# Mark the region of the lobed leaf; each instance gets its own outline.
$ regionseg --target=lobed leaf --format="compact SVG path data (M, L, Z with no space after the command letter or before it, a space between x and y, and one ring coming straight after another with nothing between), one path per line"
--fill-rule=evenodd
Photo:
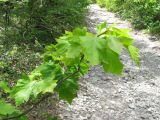
M5 102L6 101L0 100L0 115L11 115L11 114L19 112L15 107L10 104Z
M77 82L77 80L73 79L67 79L67 81L66 79L58 89L57 91L59 94L60 99L64 100L71 104L73 99L76 97L77 97L77 92L79 88L79 86Z
M137 65L140 65L139 58L140 57L139 50L135 47L131 45L128 47L128 50L131 57L135 62Z
M10 87L9 87L7 82L3 81L1 81L0 84L0 89L2 89L5 93L9 93L11 91Z
M23 77L23 79L18 80L17 84L16 85L13 89L11 93L11 95L15 100L17 105L19 105L23 103L28 101L31 96L37 97L38 94L53 93L55 88L57 84L57 80L55 80L56 76L61 73L59 66L54 65L54 63L44 63L33 71L28 77Z

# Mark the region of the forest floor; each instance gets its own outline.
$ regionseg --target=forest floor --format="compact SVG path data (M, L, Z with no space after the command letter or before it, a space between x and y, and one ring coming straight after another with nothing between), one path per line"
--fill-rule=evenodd
M160 40L157 38L141 31L135 30L132 29L132 27L129 22L122 20L114 14L110 12L107 12L104 8L100 8L98 5L94 4L89 6L89 10L86 16L86 20L88 27L90 31L94 32L96 24L106 21L109 25L110 24L117 22L117 28L128 28L133 30L129 34L135 39L135 46L140 49L141 59L141 66L137 67L131 60L124 50L124 52L122 55L123 62L126 66L124 72L122 76L116 76L109 74L104 73L101 68L97 66L91 69L89 73L80 79L80 90L77 97L71 105L61 101L57 106L57 112L55 109L55 103L51 104L48 100L44 105L39 106L38 109L44 112L48 110L51 114L56 112L63 120L160 120ZM40 118L36 118L33 120L40 120Z

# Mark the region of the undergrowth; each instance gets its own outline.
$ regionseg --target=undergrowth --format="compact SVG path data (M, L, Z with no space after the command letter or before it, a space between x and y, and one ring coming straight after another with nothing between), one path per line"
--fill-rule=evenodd
M84 26L84 13L86 10L86 6L88 5L88 1L84 0L44 0L15 0L0 0L0 81L4 81L8 82L10 86L14 86L16 80L20 78L22 74L27 74L31 71L42 62L40 54L44 52L44 46L51 43L55 43L55 38L63 34L67 30L71 30L78 26ZM6 96L0 89L0 97Z
M131 22L135 28L142 29L146 29L150 31L150 32L154 34L159 34L160 36L160 1L158 0L123 0L97 0L97 1L100 5L105 7L109 10L115 12L119 15L124 19L131 21Z
M84 25L84 13L89 2L85 0L66 0L68 1L62 0L29 0L28 2L23 0L22 1L16 0L0 0L0 55L0 76L1 80L8 79L12 80L16 79L22 72L27 72L32 70L40 61L39 54L43 52L44 46L50 43L55 43L55 38L63 34L65 30L71 30L75 27Z

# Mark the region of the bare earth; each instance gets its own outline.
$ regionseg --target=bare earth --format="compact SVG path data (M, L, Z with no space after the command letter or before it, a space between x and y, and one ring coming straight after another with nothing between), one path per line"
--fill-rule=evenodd
M46 120L41 116L38 115L43 113L45 117L45 111L53 115L59 115L62 120L160 120L160 40L153 36L143 33L142 31L132 30L131 35L135 40L135 46L140 49L141 57L141 64L140 68L135 65L131 60L129 56L124 52L121 57L123 61L126 66L125 70L122 76L116 76L109 74L104 73L102 69L98 65L90 70L89 74L85 75L80 81L81 90L79 91L78 96L71 105L68 104L62 101L60 103L56 103L55 100L49 99L45 102L37 107L37 109L33 110L30 114L30 120ZM106 21L109 25L115 22L118 22L117 27L122 28L128 28L132 29L130 24L126 21L121 20L112 13L108 12L104 9L95 4L89 6L89 10L86 16L86 20L88 27L90 31L94 32L96 24Z

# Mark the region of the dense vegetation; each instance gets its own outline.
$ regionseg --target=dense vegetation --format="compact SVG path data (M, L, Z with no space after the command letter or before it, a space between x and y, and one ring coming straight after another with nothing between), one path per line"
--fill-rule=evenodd
M116 74L121 74L123 71L123 64L119 58L122 50L126 50L134 61L139 65L139 54L138 49L133 46L133 39L128 34L128 30L118 29L113 26L108 26L105 22L97 27L97 33L95 34L89 32L86 28L82 28L83 24L83 17L88 1L84 0L11 0L0 0L1 9L0 14L1 14L0 23L1 28L0 33L0 86L0 119L5 120L13 119L18 120L26 120L27 118L26 114L32 110L37 105L41 103L41 102L54 94L58 94L59 98L68 102L69 104L77 96L77 92L79 88L78 79L88 71L90 66L96 65L100 65L103 67L104 71ZM23 112L23 105L31 105L27 110ZM45 51L43 46L47 46ZM71 32L67 31L69 30L74 30Z
M84 24L83 17L84 19L84 12L86 9L87 4L88 6L88 1L84 0L45 0L0 0L0 55L1 53L0 60L0 80L9 80L13 81L20 77L23 72L27 73L40 63L40 56L39 54L43 52L44 46L50 43L54 43L56 37L64 33L65 30L71 30L77 26L83 26Z
M55 0L19 0L2 0L0 3L0 13L1 17L0 22L1 27L5 30L5 28L7 29L7 33L14 34L14 39L22 40L23 39L28 41L38 39L36 40L51 41L53 42L53 38L54 38L64 33L64 30L70 30L76 26L82 24L83 17L83 12L87 4L89 3L85 0Z
M88 1L84 0L26 0L0 0L0 81L8 82L12 86L16 81L16 80L20 78L23 73L27 74L40 64L42 60L40 54L43 53L45 45L52 43L55 43L55 38L59 36L65 32L65 30L71 30L77 26L84 26L84 13L86 10L86 6L88 5ZM0 89L0 97L6 96Z
M118 13L122 18L127 19L133 24L135 28L142 29L148 29L150 32L160 34L160 1L158 0L97 0L97 2L101 5L106 7L107 9Z

